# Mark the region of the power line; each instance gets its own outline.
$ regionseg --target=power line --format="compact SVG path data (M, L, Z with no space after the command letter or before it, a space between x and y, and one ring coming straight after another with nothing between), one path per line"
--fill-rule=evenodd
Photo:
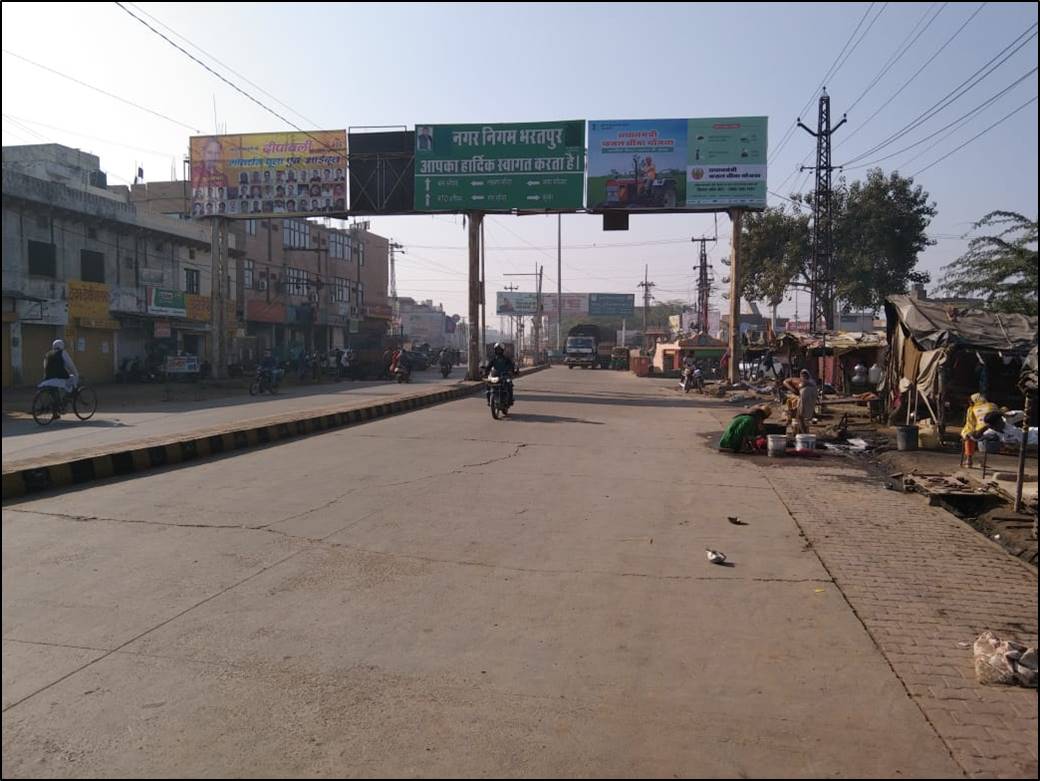
M914 36L915 32L937 3L933 3L920 18L897 49L875 77L852 103L848 107L847 112L851 112L855 107L909 50L932 24L935 20L950 3L946 2L942 4L923 27Z
M152 26L145 20L137 16L120 2L114 2L121 9L148 29L169 43L169 44L242 95L263 109L313 140L320 146L329 151L340 152L314 136L259 100L254 97L178 44L163 33Z
M313 126L318 127L320 125L297 111L249 79L245 76L217 58L189 39L171 28L153 15L143 9L135 3L126 3L139 13L147 17L174 35L187 43L259 91Z
M880 106L863 122L849 132L844 138L834 145L835 150L853 137L868 124L899 95L943 52L975 18L988 3L983 2L937 50L901 85L899 89ZM797 175L811 155L811 152L803 158L801 162L781 183L777 189L782 189L793 176ZM799 192L803 191L808 184L812 174L808 174L799 186L794 189ZM854 103L858 103L866 91Z
M856 128L849 132L843 140L836 144L835 149L852 138L864 127L868 124L885 108L907 88L938 56L975 18L988 3L983 2L961 25L918 69L914 74L901 85L899 89L882 104L864 121L858 124Z
M835 59L822 78L820 84L813 92L799 113L799 115L805 113L811 106L813 101L831 76L838 62L853 40L866 19L877 3L871 2ZM767 155L768 159L774 159L786 145L797 128L797 123L792 123L788 130L782 138L777 147Z
M36 120L32 120L25 118L15 117L9 114L2 114L6 118L42 127L61 132L66 133L101 142L114 146L125 149L148 153L166 158L177 157L177 155L169 152L139 147L122 143L109 139L90 135L76 131L47 124Z
M982 103L936 131L908 146L884 156L869 162L849 167L853 169L865 168L904 153L931 139L955 125L959 125L1003 96L1034 74L1040 69L1034 68Z
M1021 105L974 136L939 158L928 165L912 174L912 177L916 177L949 157L972 142L996 127L1029 105L1036 102L1039 97L1035 96L1032 99Z
M197 133L203 132L198 129L152 109L146 107L80 80L5 49L2 49L3 53L24 61L34 66L114 99Z
M1037 36L1037 23L1034 23L994 57L929 108L920 114L916 118L881 142L865 152L846 161L845 165L850 165L874 154L916 128L960 98L988 76L1033 39ZM1028 35L1024 41L1020 39Z

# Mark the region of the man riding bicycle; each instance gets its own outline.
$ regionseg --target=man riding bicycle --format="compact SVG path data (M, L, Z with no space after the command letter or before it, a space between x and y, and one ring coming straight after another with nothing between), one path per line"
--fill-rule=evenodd
M58 400L61 401L63 394L71 393L79 384L79 372L70 354L66 351L63 340L57 339L52 342L52 348L45 356L43 363L45 375L42 386L53 388L59 395Z

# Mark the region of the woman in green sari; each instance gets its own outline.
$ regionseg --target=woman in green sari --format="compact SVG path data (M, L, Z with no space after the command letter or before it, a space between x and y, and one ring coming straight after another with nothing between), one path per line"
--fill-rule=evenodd
M771 415L771 408L767 405L759 405L744 413L739 414L733 418L725 430L719 442L719 448L737 453L754 450L754 443L757 437L764 434L764 421Z

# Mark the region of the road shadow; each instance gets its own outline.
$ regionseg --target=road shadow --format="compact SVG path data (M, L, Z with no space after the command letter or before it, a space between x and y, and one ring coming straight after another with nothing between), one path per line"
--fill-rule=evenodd
M681 408L690 409L716 407L716 405L696 401L689 398L665 399L650 399L638 396L608 395L596 395L592 394L580 395L549 393L544 394L523 392L522 401L537 401L555 403L565 403L656 408ZM520 392L518 388L518 400Z
M532 414L528 413L511 413L508 417L509 420L514 420L524 422L557 423L573 423L591 425L604 425L604 423L597 421L593 421L564 416Z
M133 426L117 420L99 419L93 419L86 421L81 421L70 415L45 426L40 426L31 418L17 418L4 413L2 425L2 437L6 438L37 434L49 431L61 431L73 429L92 428L120 428Z

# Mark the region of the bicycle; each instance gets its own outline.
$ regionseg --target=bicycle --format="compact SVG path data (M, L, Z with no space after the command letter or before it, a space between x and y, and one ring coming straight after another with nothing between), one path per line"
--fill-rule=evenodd
M32 406L32 413L34 421L41 426L47 425L67 411L70 403L73 411L77 418L84 421L88 420L95 414L97 407L97 397L95 391L87 386L82 382L69 393L63 393L60 389L53 387L43 387L38 390L33 399Z

